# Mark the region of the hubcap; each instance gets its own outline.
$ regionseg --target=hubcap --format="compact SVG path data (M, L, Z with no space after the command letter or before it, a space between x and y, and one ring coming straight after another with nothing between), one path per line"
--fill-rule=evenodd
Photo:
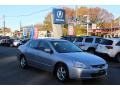
M20 63L22 67L25 67L26 63L24 58L22 58Z
M62 81L65 80L66 76L66 70L64 69L65 68L61 66L61 68L60 66L57 70L57 75L58 79Z

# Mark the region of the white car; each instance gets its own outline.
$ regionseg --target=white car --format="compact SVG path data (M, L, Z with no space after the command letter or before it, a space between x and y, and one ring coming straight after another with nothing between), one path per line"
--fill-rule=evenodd
M113 58L119 62L120 62L120 38L108 38L106 39L102 39L96 50L97 53L100 53L108 56L112 58Z
M14 40L13 45L13 46L17 47L17 46L21 45L21 41L19 40Z
M79 38L78 36L74 42L77 46L81 48L82 50L87 51L93 54L94 54L98 44L100 42L101 38L102 37L92 36L80 36Z

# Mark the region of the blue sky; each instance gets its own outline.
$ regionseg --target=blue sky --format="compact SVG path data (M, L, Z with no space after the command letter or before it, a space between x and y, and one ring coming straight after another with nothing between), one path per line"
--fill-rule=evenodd
M57 7L59 6L52 5L54 6L50 5L39 5L41 6L33 5L24 5L26 6L20 5L21 6L17 5L12 6L8 5L10 6L1 5L0 8L0 27L3 27L3 15L4 15L7 17L5 18L6 22L6 26L11 28L13 31L17 29L19 29L20 24L20 20L23 26L28 25L39 23L43 23L45 17L48 13L52 11L52 8ZM96 6L97 5L93 6L95 5L89 6L91 5L86 5L84 6L91 7L100 7L106 9L110 12L113 13L113 14L115 18L119 16L120 16L120 4L119 6L115 5L108 5L102 6L104 5L100 6L102 5ZM39 12L40 13L29 15L31 16L22 16L20 15L25 15L30 14L35 12ZM71 5L67 7L75 8L77 6L73 6ZM12 16L19 16L17 17L10 17Z

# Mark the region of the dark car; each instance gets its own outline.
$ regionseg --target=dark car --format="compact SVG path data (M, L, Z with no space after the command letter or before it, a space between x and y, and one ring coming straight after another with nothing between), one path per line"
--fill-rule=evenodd
M61 39L67 40L71 42L74 42L75 41L77 37L75 36L63 36Z
M0 44L2 46L13 46L13 43L14 39L1 39Z

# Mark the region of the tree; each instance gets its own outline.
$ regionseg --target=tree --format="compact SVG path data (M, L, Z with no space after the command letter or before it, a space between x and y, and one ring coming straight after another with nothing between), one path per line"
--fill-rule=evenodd
M51 31L52 29L52 22L51 17L51 13L47 13L49 14L45 17L44 24L44 29L47 31Z
M112 22L112 21L114 18L112 14L113 13L111 13L104 9L97 7L93 8L81 7L76 10L77 14L77 15L79 18L81 23L87 23L84 21L87 21L85 17L84 16L84 15L88 15L89 17L90 22L93 23L97 24L97 26L102 27L106 27L104 24Z

